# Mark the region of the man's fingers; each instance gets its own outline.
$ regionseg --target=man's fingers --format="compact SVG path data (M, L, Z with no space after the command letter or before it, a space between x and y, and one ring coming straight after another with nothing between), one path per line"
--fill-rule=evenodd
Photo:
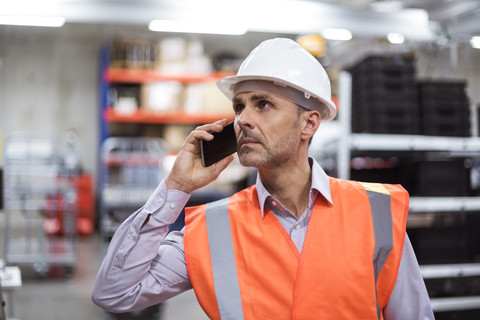
M209 141L213 139L213 134L212 136L211 132L221 132L223 129L228 123L227 119L223 119L213 123L204 125L198 127L193 131L191 133L187 139L187 142L191 143L195 143L199 140L204 140Z
M196 130L192 131L187 140L190 142L194 143L201 139L209 141L213 139L213 135L210 133L206 131L199 130Z
M224 127L228 124L228 120L226 119L221 119L223 120L219 120L213 123L203 125L196 128L195 131L201 131L214 132L218 132L222 131Z

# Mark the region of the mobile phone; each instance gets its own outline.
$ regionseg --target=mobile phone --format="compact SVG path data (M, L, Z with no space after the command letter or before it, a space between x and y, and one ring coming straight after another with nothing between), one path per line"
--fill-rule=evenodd
M206 167L210 166L224 158L236 152L237 148L237 144L236 137L234 129L234 122L232 122L225 126L221 132L213 132L211 133L214 137L211 141L202 140L200 145L201 149L202 164Z

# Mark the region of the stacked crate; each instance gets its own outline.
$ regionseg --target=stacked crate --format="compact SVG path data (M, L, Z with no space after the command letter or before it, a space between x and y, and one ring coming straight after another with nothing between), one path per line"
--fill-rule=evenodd
M410 178L411 183L409 187L409 192L415 196L443 196L447 197L456 196L472 196L471 177L471 161L466 158L450 158L452 159L438 160L426 159L418 161L412 161L405 167L409 168L405 172L406 179Z
M370 56L351 68L352 80L352 131L359 133L417 134L419 133L419 114L414 59L403 55L393 55L391 56Z
M422 134L428 135L445 136L456 136L465 137L470 135L470 115L469 100L466 93L466 82L452 82L430 81L428 82L419 82L418 86L420 110Z
M429 226L417 228L409 228L407 232L415 250L416 256L420 264L429 264L470 263L474 261L478 247L477 240L479 217L465 212L448 212L440 213L436 212L432 218ZM435 286L429 286L430 293L430 294L439 289L442 291L447 288L435 288ZM480 287L475 290L480 293Z

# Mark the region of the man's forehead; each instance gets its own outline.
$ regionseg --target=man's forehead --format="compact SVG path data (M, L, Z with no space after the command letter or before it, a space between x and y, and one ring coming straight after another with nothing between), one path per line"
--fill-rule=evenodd
M242 92L235 94L233 101L244 101L248 100L251 101L255 101L269 99L278 99L285 100L280 97L274 94L268 92L262 91L248 91L246 92Z

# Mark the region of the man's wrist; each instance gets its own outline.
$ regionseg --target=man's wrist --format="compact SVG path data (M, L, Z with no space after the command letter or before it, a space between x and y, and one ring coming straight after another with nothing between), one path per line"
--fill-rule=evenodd
M167 190L178 190L187 193L191 193L191 191L189 188L185 187L185 185L176 181L176 180L169 176L165 179L165 183Z

